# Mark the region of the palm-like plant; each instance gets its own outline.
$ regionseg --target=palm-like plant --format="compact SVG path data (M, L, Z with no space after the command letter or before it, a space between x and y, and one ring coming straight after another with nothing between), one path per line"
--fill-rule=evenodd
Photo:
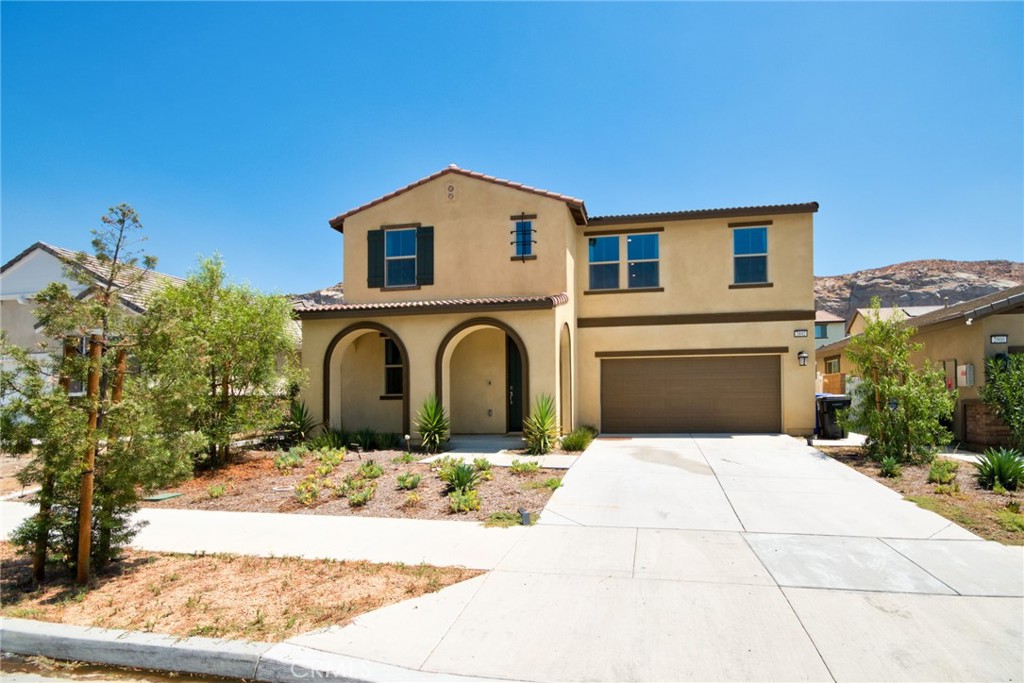
M560 431L553 397L548 394L541 394L535 398L530 414L524 421L523 426L524 436L526 440L528 452L533 455L541 455L550 453L558 439Z
M980 485L987 489L994 489L997 485L1008 491L1016 490L1024 480L1024 456L1016 450L1007 448L990 448L980 455L977 462L972 463L977 470L977 479Z
M422 446L428 453L437 453L446 440L450 424L449 419L443 406L435 395L429 395L416 416L416 431L420 434Z
M302 443L312 436L313 432L318 426L316 421L302 401L293 401L290 406L289 413L286 423L286 429L289 440L294 443Z

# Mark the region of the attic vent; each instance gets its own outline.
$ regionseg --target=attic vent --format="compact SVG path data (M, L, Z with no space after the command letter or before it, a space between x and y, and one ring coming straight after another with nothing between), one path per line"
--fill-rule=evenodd
M446 195L448 201L454 201L456 197L456 188L454 183L447 183L446 188Z

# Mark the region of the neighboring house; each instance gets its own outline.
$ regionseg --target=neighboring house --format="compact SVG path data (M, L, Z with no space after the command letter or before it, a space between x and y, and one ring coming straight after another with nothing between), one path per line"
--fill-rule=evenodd
M912 355L912 361L919 366L926 358L945 370L947 388L959 391L952 426L955 437L961 443L980 445L1000 443L1008 433L1005 427L993 419L979 399L978 388L985 382L985 360L998 354L1024 353L1024 285L1015 287L947 307L940 307L906 320L917 330L912 340L923 345L922 350ZM849 342L848 338L819 348L816 352L816 371L828 381L830 375L841 374L843 380L856 372L845 352Z
M880 314L881 319L886 320L894 316L899 312L907 319L912 319L932 312L943 308L943 306L916 306L898 307L895 306L887 308L881 308ZM866 320L872 309L870 308L857 308L846 327L846 336L852 336L863 332L866 325Z
M36 242L0 267L0 326L7 334L9 342L33 353L50 353L54 341L43 338L35 314L34 296L52 282L64 282L75 296L88 296L89 288L67 276L65 269L69 267L82 270L101 287L107 285L103 277L105 269L95 258L89 257L80 265L76 259L76 252L41 242ZM114 283L121 305L130 311L137 313L144 311L147 298L160 286L184 282L180 278L151 271L138 286L129 290L124 288L122 283ZM44 342L51 348L42 351Z
M843 318L824 310L819 310L815 312L814 328L815 346L818 347L840 340L845 336L845 330L846 324Z
M582 200L450 166L441 171L331 219L330 226L344 235L345 299L340 303L303 303L295 308L303 324L303 362L311 378L303 396L312 413L330 426L413 434L414 413L430 394L438 395L449 411L452 433L519 433L532 400L542 393L554 396L563 430L589 423L608 433L762 432L811 433L814 425L813 370L799 363L798 354L813 355L813 218L818 203L590 217Z

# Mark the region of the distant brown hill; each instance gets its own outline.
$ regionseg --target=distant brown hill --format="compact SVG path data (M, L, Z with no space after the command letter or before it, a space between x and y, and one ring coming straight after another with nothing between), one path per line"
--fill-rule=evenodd
M1024 283L1024 263L1002 260L970 261L935 260L918 260L841 275L815 277L816 308L841 316L848 320L854 309L868 306L872 297L880 296L883 306L914 306L955 304Z

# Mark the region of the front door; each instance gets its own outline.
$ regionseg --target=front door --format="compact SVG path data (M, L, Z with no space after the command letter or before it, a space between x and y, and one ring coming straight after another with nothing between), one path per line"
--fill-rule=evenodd
M522 432L523 415L522 378L522 359L517 345L506 334L506 371L507 399L507 432Z

